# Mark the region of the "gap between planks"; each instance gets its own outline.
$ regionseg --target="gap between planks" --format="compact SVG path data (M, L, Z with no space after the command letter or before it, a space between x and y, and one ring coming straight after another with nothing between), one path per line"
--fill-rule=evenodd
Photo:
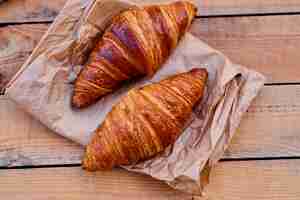
M215 16L238 15L274 14L278 14L295 13L300 12L300 2L297 0L269 0L267 1L255 0L193 0L198 7L198 16ZM57 15L67 0L54 0L50 1L42 0L10 0L0 3L0 24L32 22L49 22L53 20ZM132 0L133 2L144 3L159 3L171 0Z
M296 70L298 67L298 50L300 47L300 26L294 26L300 22L300 15L293 15L291 16L270 16L248 17L220 18L208 18L195 20L191 29L192 34L206 42L213 47L219 50L229 57L233 62L241 64L261 72L266 75L268 84L275 83L300 83L300 70ZM17 25L4 27L0 28L0 88L3 88L24 62L49 26L45 24L27 24L25 25Z
M31 199L80 199L87 198L91 200L98 199L114 200L116 199L133 200L137 199L142 200L148 200L152 199L161 200L200 200L204 199L233 200L251 200L256 199L267 200L271 199L282 200L298 200L300 195L300 191L297 183L300 177L300 160L277 160L275 161L253 161L231 162L221 162L213 169L210 178L210 183L205 190L205 194L204 198L188 195L172 189L162 182L141 174L128 172L120 169L115 169L111 171L93 173L84 171L79 167L70 167L17 170L0 170L0 191L2 199L24 199L24 197Z
M300 135L298 134L300 129L300 97L300 85L281 85L279 86L265 86L259 96L255 99L245 115L228 150L224 154L223 159L244 159L267 158L288 158L300 156ZM83 148L76 144L54 133L22 111L12 102L3 95L0 99L0 167L4 167L27 166L77 164L81 163L81 158L83 154Z
M251 67L267 75L269 83L299 82L300 70L294 70L298 65L298 56L297 51L300 46L299 34L300 28L293 25L300 20L299 14L292 16L276 16L196 19L191 31L195 35L226 54L234 61ZM268 99L267 103L263 100L262 106L258 105L254 110L253 118L249 112L243 121L244 127L256 126L254 136L252 128L240 128L244 133L240 141L247 141L247 145L240 143L238 138L231 146L225 157L230 159L244 157L249 158L262 157L299 156L297 140L298 138L296 133L300 128L297 124L298 119L298 85L282 87L270 87L273 89L264 89L263 98ZM75 144L55 135L24 113L17 109L13 103L8 101L2 101L0 109L5 111L0 114L4 129L0 133L1 146L0 153L0 166L7 166L61 164L68 164L79 163L82 152L81 148ZM7 82L28 56L48 26L43 24L11 26L0 28L0 47L4 47L0 54L0 73ZM61 146L64 153L60 153L56 146ZM275 125L266 126L269 122ZM264 139L258 141L256 137ZM12 116L12 120L6 116ZM281 124L282 120L286 124ZM18 126L14 126L17 121Z

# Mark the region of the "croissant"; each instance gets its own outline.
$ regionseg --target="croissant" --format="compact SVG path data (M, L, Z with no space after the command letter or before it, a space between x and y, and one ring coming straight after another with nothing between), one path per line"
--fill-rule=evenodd
M166 59L177 45L179 40L187 30L193 19L196 13L196 8L192 3L181 1L164 5L154 5L141 8L136 7L125 11L113 18L111 25L106 30L102 38L98 42L90 55L87 63L79 74L75 82L72 100L72 106L79 108L86 107L94 103L105 95L114 91L125 81L138 77L149 75L153 75Z
M111 169L115 166L133 164L150 158L161 152L168 146L174 143L177 138L183 130L184 126L191 114L193 106L200 100L203 95L208 75L205 69L196 68L191 71L170 77L158 83L152 84L139 89L133 89L128 92L127 96L123 97L119 103L113 107L100 127L95 132L89 144L87 145L82 167L90 171Z

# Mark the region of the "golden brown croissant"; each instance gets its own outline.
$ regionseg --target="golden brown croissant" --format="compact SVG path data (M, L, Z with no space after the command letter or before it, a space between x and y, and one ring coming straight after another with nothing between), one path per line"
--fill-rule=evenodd
M72 104L74 107L81 108L95 103L98 99L120 87L121 83L127 80L144 75L152 75L162 64L165 61L177 44L182 35L186 32L194 17L196 12L196 8L193 4L182 1L177 2L165 5L154 5L141 8L133 8L123 12L114 18L111 25L105 32L102 38L97 44L90 55L88 62L78 76L75 82L74 91L72 99Z
M188 72L173 76L155 84L151 84L140 89L134 89L128 92L127 96L123 97L119 103L113 107L102 124L95 132L91 141L86 148L86 152L83 161L83 167L89 171L110 169L115 166L133 164L152 157L158 153L163 151L168 145L173 144L183 130L185 124L190 116L193 106L202 98L207 79L207 70L196 68Z

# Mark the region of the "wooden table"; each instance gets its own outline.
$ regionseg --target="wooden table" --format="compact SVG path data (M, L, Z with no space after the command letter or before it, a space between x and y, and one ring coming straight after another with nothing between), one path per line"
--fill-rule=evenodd
M287 200L300 199L300 66L300 0L197 0L200 9L191 31L196 36L223 52L234 61L264 73L268 78L268 82L245 116L237 133L223 159L213 171L211 177L211 182L206 191L208 199L248 200L261 199ZM58 136L30 117L4 96L0 96L0 199L106 199L136 199L140 200L159 199L187 199L199 199L173 190L166 185L149 177L116 169L111 172L88 173L80 169L80 162L83 150L78 145ZM10 0L0 4L0 87L4 86L26 59L63 5L65 0Z

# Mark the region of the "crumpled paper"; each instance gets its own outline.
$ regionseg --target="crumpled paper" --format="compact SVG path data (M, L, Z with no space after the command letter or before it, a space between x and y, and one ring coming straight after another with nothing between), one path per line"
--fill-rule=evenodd
M91 107L81 110L71 109L70 100L73 88L73 81L85 60L94 43L95 38L100 36L112 17L123 10L136 5L128 1L120 0L69 0L25 64L8 85L6 95L33 116L55 132L83 145L88 143L93 132L101 123L114 104L131 88L140 86L161 80L171 75L189 70L195 67L207 68L209 75L208 85L203 100L194 110L188 125L174 145L169 147L165 152L147 161L139 163L133 166L124 166L127 170L139 172L150 175L155 178L164 181L174 188L195 194L200 194L207 181L207 175L214 164L219 160L229 143L250 103L264 84L265 79L261 74L242 66L232 63L221 53L213 49L203 42L189 33L184 36L171 56L156 74L152 78L147 77L126 85L112 94L108 95Z

